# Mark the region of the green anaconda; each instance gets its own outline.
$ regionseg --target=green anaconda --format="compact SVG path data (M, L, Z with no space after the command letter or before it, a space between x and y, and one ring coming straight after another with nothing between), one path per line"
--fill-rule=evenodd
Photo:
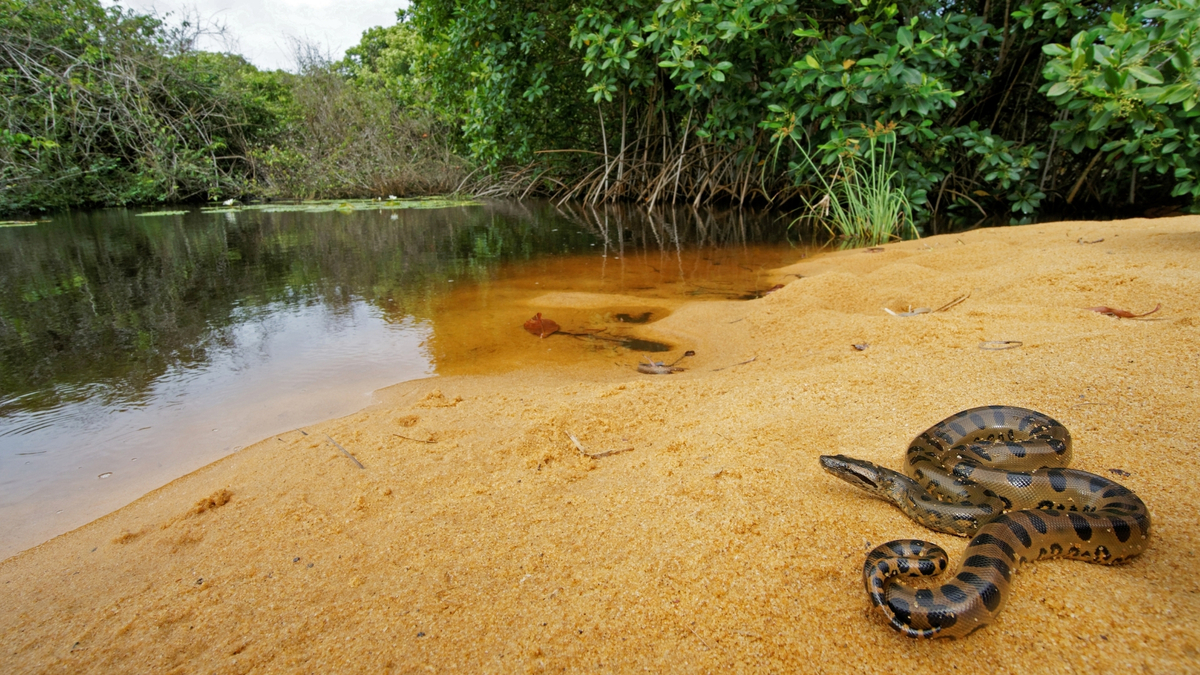
M821 456L821 464L828 472L898 507L917 522L937 531L972 537L955 577L939 587L917 589L898 582L896 576L934 576L946 570L948 558L943 548L920 540L896 540L876 547L867 557L862 572L867 593L895 629L911 638L964 637L993 622L1009 598L1012 574L1026 561L1061 557L1102 564L1118 564L1139 555L1148 546L1151 523L1146 504L1127 488L1100 475L1064 468L1071 460L1071 436L1063 425L1038 411L1006 406L989 406L962 411L929 428L909 443L904 466L907 476L866 461L842 456Z

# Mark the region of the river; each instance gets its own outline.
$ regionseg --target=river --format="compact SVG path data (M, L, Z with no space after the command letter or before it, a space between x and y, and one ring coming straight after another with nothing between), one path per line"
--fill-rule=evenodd
M609 295L626 300L549 310L559 322L598 337L555 342L558 362L623 354L632 363L674 346L636 340L637 327L661 318L682 300L751 299L767 291L766 272L810 254L778 212L720 210L559 207L543 202L464 204L428 202L329 208L190 209L171 216L121 209L63 214L32 226L0 229L0 560L88 522L172 480L273 434L353 412L371 403L373 390L408 380L439 375L484 373L531 366L547 358L546 347L521 327L546 294Z

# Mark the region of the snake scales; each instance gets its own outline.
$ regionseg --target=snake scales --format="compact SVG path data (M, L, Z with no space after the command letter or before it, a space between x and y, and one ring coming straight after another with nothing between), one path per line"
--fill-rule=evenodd
M1150 516L1144 503L1132 491L1104 477L1065 467L1071 460L1071 439L1066 427L1040 412L1009 406L971 408L945 419L916 437L908 447L904 468L907 476L866 461L842 456L820 456L821 465L830 473L898 507L921 525L943 532L972 537L956 576L939 587L917 589L895 581L896 576L934 576L946 570L948 558L943 548L920 540L896 540L877 547L868 555L863 568L864 585L873 603L882 610L893 628L911 638L964 637L993 622L1009 597L1011 578L1023 562L1060 557L1102 564L1118 564L1139 555L1150 542Z

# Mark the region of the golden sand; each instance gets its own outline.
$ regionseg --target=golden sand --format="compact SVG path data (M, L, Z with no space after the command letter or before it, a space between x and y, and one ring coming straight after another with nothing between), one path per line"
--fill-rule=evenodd
M982 230L818 257L779 272L787 287L758 301L688 303L640 333L697 351L683 374L639 375L623 356L495 375L441 377L396 385L368 410L266 440L161 488L114 513L0 564L0 672L130 672L717 671L828 672L1180 672L1200 670L1200 444L1196 430L1200 381L1200 218L1052 224ZM1075 467L1115 478L1140 495L1153 513L1153 541L1131 564L1107 568L1070 560L1030 563L1015 580L1012 598L996 623L962 642L913 642L894 633L868 603L859 575L867 548L892 538L923 537L947 548L955 565L966 540L931 532L819 470L817 455L837 451L898 468L908 439L953 412L986 403L1032 407L1063 421L1075 436ZM1086 310L1097 305L1144 312L1161 302L1162 310L1143 319L1119 319ZM969 292L969 299L945 311L898 318L883 311L940 306ZM596 460L582 456L568 432L590 452L633 449ZM1018 341L1012 350L980 350L987 341Z

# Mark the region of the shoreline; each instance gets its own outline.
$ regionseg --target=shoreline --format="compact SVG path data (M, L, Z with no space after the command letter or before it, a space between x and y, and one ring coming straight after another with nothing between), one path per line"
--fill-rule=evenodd
M153 669L254 670L516 670L583 669L866 671L890 666L896 658L930 660L940 672L954 667L1016 672L1148 670L1160 672L1200 669L1200 583L1190 569L1200 556L1192 509L1200 497L1189 467L1200 460L1200 447L1188 431L1200 406L1200 360L1194 348L1200 329L1200 216L1153 220L1059 223L987 229L822 255L777 271L787 286L757 301L690 302L639 332L697 352L675 376L642 376L623 357L578 367L556 365L496 375L447 376L406 382L377 392L378 403L351 415L271 437L151 492L124 508L0 563L0 631L9 647L0 658L8 671ZM861 564L870 544L916 536L944 546L956 566L966 540L931 532L820 471L817 455L844 453L897 469L913 435L959 410L988 403L1028 406L1063 421L1076 439L1074 468L1112 476L1146 501L1155 523L1149 550L1127 565L1108 567L1058 560L1028 564L1015 579L1012 599L995 624L961 642L914 642L891 632L861 590ZM1086 310L1101 305L1143 313L1161 302L1162 310L1143 319L1119 319ZM945 311L898 317L884 311L941 306L965 294L968 298ZM582 456L567 433L593 452L623 450L599 459ZM988 352L980 343L1018 341L1019 347ZM360 470L327 436L363 465Z

